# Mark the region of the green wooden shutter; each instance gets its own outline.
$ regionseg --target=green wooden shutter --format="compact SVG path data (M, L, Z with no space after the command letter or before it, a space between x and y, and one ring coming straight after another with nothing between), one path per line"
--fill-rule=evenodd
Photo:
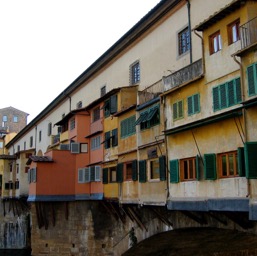
M220 107L222 108L226 108L227 106L227 95L226 88L226 84L222 84L218 87L220 87Z
M245 157L246 177L249 179L256 179L257 177L257 142L247 142L246 141L244 149Z
M178 118L178 114L177 103L174 103L173 106L173 118L174 120Z
M117 112L117 95L112 95L110 98L110 113L113 114Z
M178 104L178 114L179 118L182 118L184 116L183 113L183 101L179 101Z
M174 160L171 160L170 163L170 183L178 183L179 181L179 164L178 159Z
M139 163L139 182L144 183L142 182L146 182L147 178L146 171L146 160L140 160Z
M137 181L138 179L138 169L137 160L133 160L135 161L132 161L132 179L133 181Z
M254 70L254 65L250 65L252 66L247 67L247 72L248 88L248 94L249 96L254 95L256 94L255 85L256 82L255 81L256 77L255 79Z
M102 181L103 179L103 184L108 184L108 168L103 168L103 176Z
M192 96L191 96L187 98L188 110L188 115L192 115L193 113L193 100Z
M195 94L193 97L194 101L194 113L200 112L200 95L199 94Z
M213 90L213 110L216 111L220 109L219 96L219 87L214 87Z
M112 147L114 147L118 145L118 129L117 128L113 130L112 131Z
M196 179L199 180L200 180L200 160L201 160L199 156L197 154L196 159Z
M105 133L105 143L104 141L105 145L105 149L110 148L110 132L111 131Z
M228 106L230 106L235 105L236 101L235 103L235 93L234 80L231 80L233 81L229 81L227 84L228 92Z
M241 84L240 78L236 78L234 82L235 82L236 98L236 103L240 103L242 100Z
M123 163L118 163L117 166L117 182L121 183L122 181L123 183Z
M241 147L239 149L238 147L237 154L238 170L239 176L241 177L245 177L245 164L244 153L244 149L245 148Z
M206 180L215 180L217 178L216 167L216 155L214 154L205 154L204 157L204 176Z
M161 181L165 181L166 179L166 156L164 155L162 156L159 157L159 158L160 178Z

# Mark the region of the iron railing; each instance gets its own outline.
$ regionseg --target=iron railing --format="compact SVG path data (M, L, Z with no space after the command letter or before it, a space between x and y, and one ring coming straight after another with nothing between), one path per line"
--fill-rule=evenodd
M257 17L255 17L255 18L240 26L239 30L240 30L241 48L242 50L253 44L257 42Z

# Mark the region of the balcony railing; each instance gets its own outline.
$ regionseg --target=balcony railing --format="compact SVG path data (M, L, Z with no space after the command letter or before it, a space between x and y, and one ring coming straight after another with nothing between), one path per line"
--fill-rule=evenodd
M200 77L203 73L202 63L202 59L199 59L199 60L175 72L168 76L164 77L163 76L164 91L167 91L180 85L193 80L198 77Z
M241 49L247 48L249 46L257 42L257 17L255 17L255 18L240 26L240 33L241 45Z
M164 87L162 81L158 81L158 82L146 88L138 93L139 97L139 105L140 105L159 96L160 94L164 92Z

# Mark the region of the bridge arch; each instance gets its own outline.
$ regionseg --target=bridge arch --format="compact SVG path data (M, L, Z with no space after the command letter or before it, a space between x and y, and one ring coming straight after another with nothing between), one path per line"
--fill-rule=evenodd
M136 256L150 255L159 256L157 255L173 256L177 255L184 256L209 256L213 255L218 256L256 255L257 255L257 235L251 233L234 230L206 227L207 228L184 228L160 233L153 236L142 241L123 254L123 256L131 256L138 255Z

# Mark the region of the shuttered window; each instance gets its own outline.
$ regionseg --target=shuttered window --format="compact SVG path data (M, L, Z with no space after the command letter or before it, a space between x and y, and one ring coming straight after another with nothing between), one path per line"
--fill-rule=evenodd
M187 98L188 110L188 115L192 115L200 112L200 95L198 94L194 94L196 95L193 95Z
M105 133L105 142L104 140L105 149L106 149L110 148L111 144L110 139L111 139L111 135L110 131L109 131Z
M121 183L122 181L123 183L123 163L118 163L117 168L117 182Z
M166 156L160 156L159 159L160 176L160 180L163 181L167 180L166 179Z
M132 163L132 179L133 181L137 181L138 179L138 167L137 160L134 160Z
M102 181L103 179L103 184L108 184L108 168L103 168L103 176Z
M110 98L110 114L113 114L117 112L117 95L112 95Z
M232 80L218 86L214 87L212 91L213 95L213 110L216 111L235 105L241 102L242 100L240 78L237 78Z
M255 63L247 67L247 73L248 89L248 94L249 96L256 95L257 93L257 63Z
M114 147L118 145L118 129L114 129L113 131L112 129L112 147Z
M216 167L216 155L214 154L205 154L204 157L204 178L207 180L215 180L217 178Z
M147 178L146 171L146 160L140 160L139 163L139 182L143 183L146 182Z
M244 149L245 148L241 147L239 148L238 148L237 152L238 158L237 156L238 164L238 168L239 176L241 177L245 177L245 164Z
M121 122L120 128L121 132L121 138L124 138L129 136L135 134L136 130L135 122L136 118L136 116L134 115L122 121Z
M170 183L178 183L179 181L179 164L178 159L174 159L176 160L171 160L170 163Z
M173 104L173 120L175 120L183 118L184 114L183 100L179 101Z
M246 169L246 177L249 179L256 179L257 177L257 142L246 142L245 145L244 149Z

